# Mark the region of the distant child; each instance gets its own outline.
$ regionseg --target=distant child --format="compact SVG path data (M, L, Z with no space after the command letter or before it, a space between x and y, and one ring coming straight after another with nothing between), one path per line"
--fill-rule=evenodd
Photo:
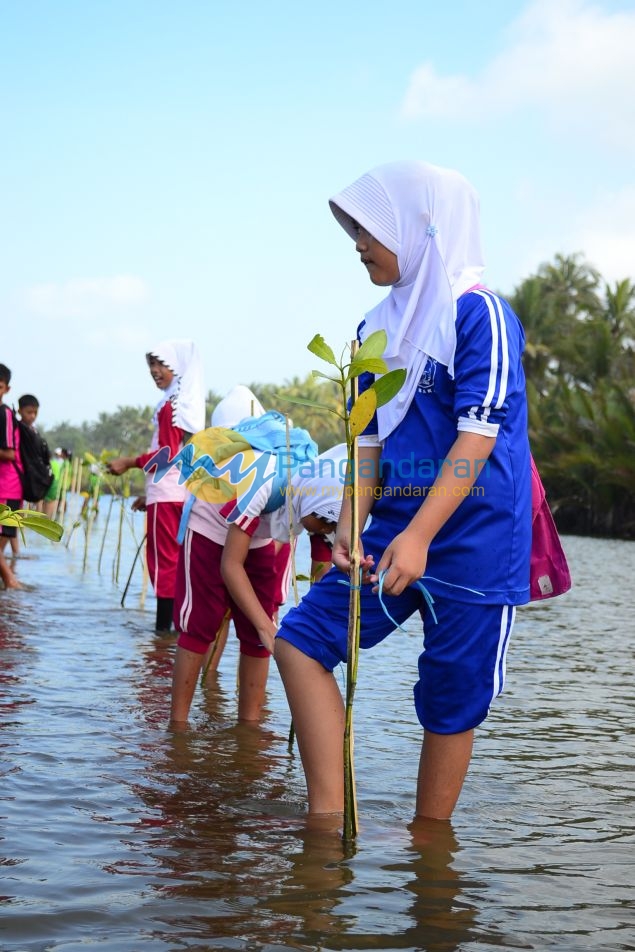
M23 468L25 472L25 497L39 509L43 509L43 500L53 480L53 473L50 465L51 455L46 441L40 434L36 425L40 405L37 397L31 394L23 394L18 401L18 414L22 425L21 430L21 452ZM29 495L28 489L32 490Z
M10 391L11 370L0 362L0 504L9 506L13 510L21 509L22 502L21 463L19 445L20 441L19 430L15 424L12 410L2 400ZM17 536L17 528L0 524L0 577L5 587L17 589L22 587L4 555L6 543Z
M18 400L18 413L21 420L30 427L35 428L35 424L39 410L39 402L36 397L30 394L23 394Z
M413 702L424 731L417 785L416 815L440 819L451 817L469 765L475 728L486 718L491 703L503 689L507 648L517 605L528 601L531 533L530 456L527 433L525 382L521 361L525 333L508 303L481 285L483 268L478 198L473 188L459 173L414 160L383 165L367 173L331 200L332 213L352 240L373 284L391 289L360 326L360 340L382 328L387 334L386 362L389 369L406 368L406 380L398 395L379 409L359 445L360 526L364 527L372 507L372 521L361 537L363 575L360 646L371 648L417 611L422 615L424 638ZM283 619L276 638L275 657L285 685L306 777L310 813L339 813L343 808L343 702L332 671L347 655L348 580L351 506L345 499L333 549L334 568ZM434 602L430 607L417 584L421 578Z
M18 416L32 437L32 444L37 450L43 465L49 466L50 454L46 443L39 435L35 427L35 422L39 409L39 402L35 396L26 393L18 399ZM20 547L18 533L9 540L12 556L18 557ZM20 452L22 471L23 475L26 464L23 442L23 430L18 428L20 436Z
M330 548L322 538L333 532L340 508L346 456L345 447L340 446L303 464L290 479L292 495L276 490L273 479L267 478L247 503L240 498L223 504L196 498L189 512L178 568L175 620L179 633L173 674L171 720L174 726L186 724L205 654L216 638L227 612L231 612L240 647L238 719L253 722L261 717L278 610L288 591L289 540L305 530L310 531L313 568L330 566ZM248 388L240 387L231 392L217 407L212 423L229 427L243 422L252 425L258 417L265 426L282 426L279 414L265 412ZM254 458L266 459L266 472L271 475L278 465L275 452L254 452ZM313 458L316 450L306 431L290 431L305 435Z
M170 458L177 454L191 435L205 427L205 396L201 358L193 340L165 340L145 355L150 373L157 387L163 392L153 418L155 429L150 451L137 457L120 457L110 462L109 469L114 475L120 475L132 468L144 468L161 448L164 452L164 459L146 475L146 495L135 501L132 508L146 512L147 539L146 548L149 575L157 598L156 631L168 631L171 627L178 555L177 533L184 502L188 494L185 485L179 483L179 468L166 467L165 454L169 453ZM154 470L164 474L157 482Z
M96 516L99 511L99 502L102 479L102 471L100 463L84 461L83 465L87 470L86 489L82 491L83 501L80 515L87 518L89 514Z
M67 494L70 489L72 473L72 453L69 449L62 447L56 447L50 461L51 469L53 473L53 480L44 497L44 513L52 519L62 518L66 507Z

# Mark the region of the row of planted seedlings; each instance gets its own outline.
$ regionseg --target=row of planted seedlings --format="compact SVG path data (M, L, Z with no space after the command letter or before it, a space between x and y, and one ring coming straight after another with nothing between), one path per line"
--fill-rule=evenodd
M74 548L79 530L83 531L82 562L82 571L87 571L89 564L89 555L93 542L98 546L97 573L102 574L108 540L113 542L111 573L113 584L119 586L122 575L124 555L131 539L135 552L122 596L122 607L138 561L144 570L140 599L142 608L145 601L148 581L145 569L145 559L141 558L145 541L145 532L140 540L129 504L131 498L144 492L133 472L114 477L107 469L107 463L118 455L115 451L104 450L98 458L88 452L76 457L69 468L68 478L60 480L60 494L54 517L66 532L65 544L68 549ZM105 517L99 533L95 531L98 517L105 510ZM81 506L68 504L81 499Z
M356 340L345 347L338 358L320 334L314 336L307 349L329 366L329 373L314 369L313 375L337 384L341 399L339 408L302 398L285 397L289 402L336 414L343 422L348 456L346 495L350 500L351 514L348 634L345 698L344 762L344 786L345 792L343 838L349 845L358 833L358 814L355 783L354 757L353 704L357 680L361 619L361 595L362 571L360 566L358 488L358 437L367 427L378 407L386 403L398 393L405 379L405 370L389 370L383 358L387 340L384 330L370 334L360 347ZM124 527L127 521L135 542L136 552L121 602L123 606L136 563L142 551L145 538L138 542L127 502L131 495L131 477L128 473L114 478L107 472L106 463L117 454L103 451L99 460L87 453L83 457L87 464L98 468L98 481L92 485L92 498L74 521L66 543L69 547L74 530L84 525L84 546L83 569L87 566L88 550L92 527L99 509L98 502L103 487L107 490L110 500L102 534L97 568L100 572L113 509L118 505L117 535L112 570L113 584L119 584ZM69 485L71 493L81 491L81 459L72 471ZM358 378L365 373L377 375L368 388L358 393ZM295 603L299 600L294 562L292 574ZM143 601L147 584L147 573L142 591ZM293 726L288 741L293 742ZM61 517L65 517L65 507L61 508Z

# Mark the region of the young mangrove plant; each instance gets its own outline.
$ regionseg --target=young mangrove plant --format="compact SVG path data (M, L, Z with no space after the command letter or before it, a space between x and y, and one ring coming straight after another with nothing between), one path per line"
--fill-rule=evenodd
M8 505L0 504L0 525L15 527L19 530L23 541L25 541L24 530L29 529L53 541L59 541L63 533L63 526L36 510L24 509L12 510Z
M326 410L343 420L348 454L347 478L343 490L351 504L350 569L349 582L350 590L347 647L347 662L345 702L344 757L344 790L345 794L343 836L345 842L349 842L357 835L358 823L353 753L353 704L357 678L361 614L361 592L362 572L360 567L358 489L358 459L357 438L366 429L378 407L386 403L398 393L404 382L407 371L400 369L389 371L382 357L387 343L386 333L381 330L371 334L359 347L356 340L345 347L339 360L320 334L315 335L308 345L308 350L333 368L327 373L314 369L313 375L336 383L340 393L341 403L339 408L300 398L286 398L291 402ZM358 378L365 373L376 375L372 385L358 394Z

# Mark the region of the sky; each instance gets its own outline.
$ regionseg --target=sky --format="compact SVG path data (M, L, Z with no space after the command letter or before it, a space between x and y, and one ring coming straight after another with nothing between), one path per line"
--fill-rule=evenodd
M338 353L346 346L363 314L386 293L371 285L349 239L331 216L327 199L376 164L413 157L460 170L479 191L488 286L506 294L555 255L579 253L610 283L635 275L635 0L454 0L442 3L419 0L323 0L318 4L273 0L0 0L0 242L0 358L13 372L9 402L25 392L37 394L42 427L89 422L122 406L151 406L160 398L146 368L145 353L166 338L192 338L202 351L206 387L221 395L238 383L283 383L322 367L305 346L319 332Z

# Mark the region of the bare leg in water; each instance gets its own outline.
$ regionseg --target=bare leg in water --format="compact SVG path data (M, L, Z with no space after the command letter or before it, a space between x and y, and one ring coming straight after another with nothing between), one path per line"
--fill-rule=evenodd
M316 662L282 639L276 639L275 656L286 691L306 779L310 813L334 813L343 811L343 754L344 708L341 693L333 675ZM473 730L458 734L442 735L424 731L417 787L416 815L445 820L450 817L457 802L470 761L473 741Z

